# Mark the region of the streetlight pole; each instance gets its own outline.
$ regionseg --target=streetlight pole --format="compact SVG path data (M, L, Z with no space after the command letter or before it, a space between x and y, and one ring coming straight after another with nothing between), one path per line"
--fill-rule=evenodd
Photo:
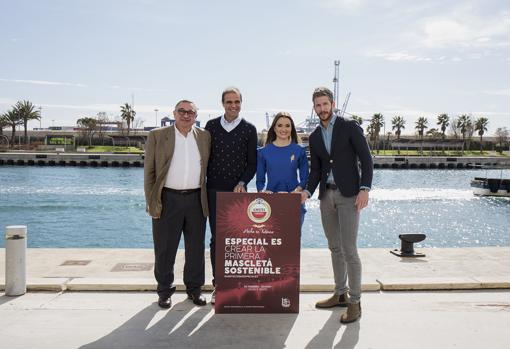
M157 115L159 110L156 108L155 110L154 108L155 114L155 122L156 120L155 125L156 129L158 126L158 115Z

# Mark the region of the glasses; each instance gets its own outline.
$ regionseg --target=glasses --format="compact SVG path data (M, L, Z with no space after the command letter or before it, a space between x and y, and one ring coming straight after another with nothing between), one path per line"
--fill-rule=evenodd
M177 110L177 113L182 116L185 116L186 114L191 117L195 116L196 115L196 111L192 110L186 110L182 108L181 108Z

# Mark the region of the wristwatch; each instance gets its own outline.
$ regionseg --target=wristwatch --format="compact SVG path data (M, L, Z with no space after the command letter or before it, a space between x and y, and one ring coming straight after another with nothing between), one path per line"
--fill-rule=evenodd
M369 192L370 190L370 188L366 187L362 187L361 186L360 191L364 191Z

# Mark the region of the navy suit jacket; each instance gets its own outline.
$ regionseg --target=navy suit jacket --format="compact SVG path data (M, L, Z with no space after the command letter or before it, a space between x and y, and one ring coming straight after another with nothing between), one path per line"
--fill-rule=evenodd
M309 138L309 142L311 161L311 170L308 183L306 189L312 194L320 182L319 195L320 200L325 192L328 173L332 170L335 183L343 196L350 197L357 195L361 186L371 187L373 174L373 163L372 158L368 144L363 134L362 128L353 120L348 120L341 117L337 117L333 129L331 149L331 153L328 153L323 139L320 125L313 131Z

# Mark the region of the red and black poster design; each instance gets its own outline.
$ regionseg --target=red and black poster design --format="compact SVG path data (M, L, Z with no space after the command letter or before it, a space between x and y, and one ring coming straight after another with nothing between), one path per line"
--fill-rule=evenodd
M300 195L285 193L272 194L254 193L219 193L217 195L216 267L216 294L215 313L299 313L300 232Z

